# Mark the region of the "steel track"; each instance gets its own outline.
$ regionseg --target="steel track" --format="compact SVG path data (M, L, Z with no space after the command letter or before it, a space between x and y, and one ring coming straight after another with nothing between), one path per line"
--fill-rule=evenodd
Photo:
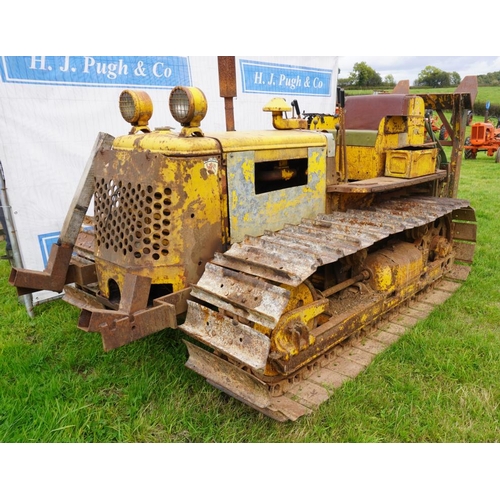
M443 278L427 285L415 295L393 309L376 316L371 324L363 325L324 349L322 353L307 365L277 383L266 383L265 377L258 377L269 356L269 339L245 324L238 323L213 310L226 311L249 324L257 323L272 329L277 324L288 299L279 284L296 286L304 281L321 265L355 253L399 232L428 224L448 214L471 211L467 201L442 198L412 198L407 200L389 201L368 210L358 210L319 216L314 220L255 238L248 238L222 255L217 255L193 290L193 296L211 306L207 308L190 301L186 322L180 328L189 335L215 351L217 355L186 341L190 356L186 366L205 377L210 384L270 417L280 421L293 420L310 413L329 397L345 381L353 378L367 367L375 356L397 340L411 326L450 296L467 277L471 267L455 264ZM460 239L465 234L468 262L472 260L475 231L469 231L475 218L468 213L466 222L453 222L453 237Z

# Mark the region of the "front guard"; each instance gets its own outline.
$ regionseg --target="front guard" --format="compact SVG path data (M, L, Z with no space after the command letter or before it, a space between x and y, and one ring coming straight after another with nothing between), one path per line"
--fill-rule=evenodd
M122 300L119 307L115 310L107 308L98 298L75 286L67 286L63 289L65 293L63 300L81 309L78 327L84 331L101 333L104 351L109 351L116 348L121 347L134 341L167 328L178 328L177 317L187 310L187 302L191 289L189 288L154 299L152 305L148 307L147 300L150 284L149 278L132 275L127 275Z
M61 292L65 284L75 281L81 284L89 283L95 280L95 270L93 262L83 264L72 258L75 251L79 245L79 240L83 247L90 245L85 241L85 235L82 231L82 226L93 195L94 175L95 166L104 151L111 149L114 137L101 131L97 137L65 219L58 243L52 246L47 265L44 271L37 271L20 268L13 268L9 278L9 283L16 287L19 296L44 290L57 292Z

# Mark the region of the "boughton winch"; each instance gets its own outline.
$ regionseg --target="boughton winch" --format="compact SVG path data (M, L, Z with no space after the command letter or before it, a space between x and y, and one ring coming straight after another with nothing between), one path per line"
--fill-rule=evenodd
M330 114L300 114L297 104L274 98L263 110L271 114L274 130L208 133L201 126L208 107L203 92L195 87L175 87L169 98L171 114L182 126L178 134L169 127L152 130L149 125L153 105L147 93L127 90L120 94L120 112L133 127L128 135L115 138L100 134L45 272L12 269L10 281L22 295L40 289L64 291L64 299L80 308L79 328L101 334L106 351L167 328L179 328L196 341L186 342L189 354L187 366L227 393L276 420L294 420L314 408L297 395L317 367L322 367L341 343L362 335L386 316L447 279L457 282L466 278L474 254L475 218L468 201L457 198L467 113L472 107L477 91L476 77L466 77L454 93L410 95L408 86L400 85L390 94L348 96L338 91L338 109ZM425 118L426 108L437 112L448 130L448 141L438 142ZM80 230L90 199L94 199L93 232Z

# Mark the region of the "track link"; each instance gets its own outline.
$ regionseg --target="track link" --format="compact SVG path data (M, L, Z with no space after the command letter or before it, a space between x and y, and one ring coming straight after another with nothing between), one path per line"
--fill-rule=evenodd
M325 215L257 237L247 237L243 242L233 245L225 254L217 254L191 293L197 301L190 301L186 321L180 327L184 332L211 349L214 353L188 342L189 359L186 366L205 377L209 383L264 414L279 421L294 420L309 413L330 397L334 389L364 370L376 355L394 342L411 326L430 313L433 308L448 298L466 278L471 268L465 265L454 265L434 280L430 280L387 310L374 299L366 308L372 310L370 323L353 322L348 325L334 324L339 333L321 343L330 322L310 332L316 336L318 353L288 376L271 380L263 374L271 351L270 338L253 325L273 330L278 325L290 298L287 287L296 287L306 280L322 265L331 263L369 247L390 236L431 223L448 214L452 214L452 231L457 259L469 265L472 261L475 237L474 213L466 200L422 197L386 201L366 210L353 210ZM314 305L321 311L326 311L328 300L319 298ZM359 311L360 318L365 311L364 304Z

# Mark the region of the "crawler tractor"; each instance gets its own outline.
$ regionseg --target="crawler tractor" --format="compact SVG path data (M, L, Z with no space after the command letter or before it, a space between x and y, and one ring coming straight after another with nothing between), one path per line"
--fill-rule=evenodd
M457 284L466 279L474 253L475 217L468 201L457 198L466 114L472 107L477 91L476 77L467 77L454 93L419 95L399 93L346 97L340 90L338 113L299 115L282 99L276 98L263 107L273 125L271 130L207 132L201 124L208 107L203 92L195 87L175 87L169 101L172 115L181 125L180 132L148 127L153 105L145 92L123 91L119 99L122 116L133 126L129 134L116 138L100 135L46 270L41 272L13 269L10 280L20 295L38 289L64 290L64 299L80 308L79 328L101 334L106 351L167 328L179 328L193 341L186 341L189 357L186 364L216 387L278 421L296 420L326 399L339 377L331 367L339 350L348 342L361 337L386 318L444 281ZM450 158L436 142L426 142L425 109L452 110ZM93 232L80 230L90 198L94 198Z

